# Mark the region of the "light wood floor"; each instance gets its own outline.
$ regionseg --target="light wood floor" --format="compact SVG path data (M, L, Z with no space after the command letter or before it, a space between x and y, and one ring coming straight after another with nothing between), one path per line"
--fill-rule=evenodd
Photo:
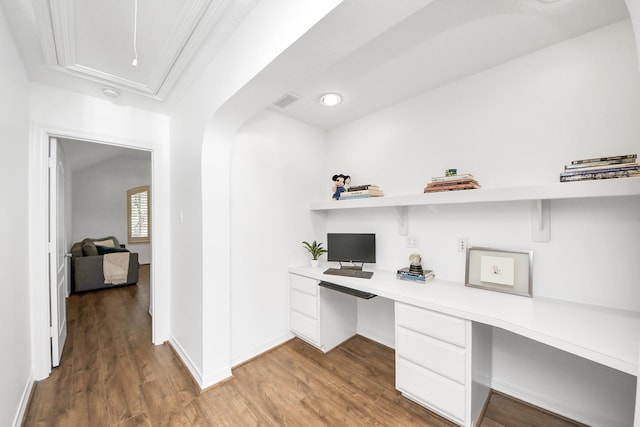
M401 396L394 388L394 350L357 336L325 355L298 339L294 339L234 369L232 378L201 393L168 344L153 346L151 342L151 324L148 312L149 298L149 266L141 266L139 285L73 295L68 300L68 337L61 364L48 379L36 383L22 426L120 426L296 426L307 425L344 426L450 426L454 425ZM538 426L559 427L578 425L521 404L499 394L493 394L480 427Z

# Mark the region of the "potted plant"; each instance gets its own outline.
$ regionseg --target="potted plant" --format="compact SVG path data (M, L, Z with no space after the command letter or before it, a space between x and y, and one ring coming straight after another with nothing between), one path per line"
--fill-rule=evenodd
M306 241L302 242L304 248L307 249L312 256L311 264L314 268L318 267L319 261L319 257L323 254L328 252L327 249L323 248L321 243L319 243L314 240L311 244Z

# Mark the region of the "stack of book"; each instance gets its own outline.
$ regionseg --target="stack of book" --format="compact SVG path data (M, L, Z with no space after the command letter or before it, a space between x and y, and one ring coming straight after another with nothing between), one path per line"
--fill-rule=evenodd
M432 182L427 185L424 189L424 193L447 191L474 189L480 188L480 186L471 174L460 174L462 175L440 176L432 178Z
M378 185L369 184L367 185L352 186L346 191L340 194L340 200L345 200L365 198L376 197L381 197L385 195Z
M425 282L435 277L435 276L432 270L423 270L421 273L413 271L408 267L397 270L396 278L402 280L410 281L415 282Z
M606 179L627 177L640 176L640 165L637 161L637 154L631 154L627 155L623 155L589 159L575 160L564 167L564 172L560 174L560 182L568 182L588 180Z

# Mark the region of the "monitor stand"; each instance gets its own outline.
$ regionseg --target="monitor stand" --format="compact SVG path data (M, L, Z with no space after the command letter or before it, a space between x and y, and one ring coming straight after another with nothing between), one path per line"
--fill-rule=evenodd
M364 263L363 263L359 265L354 264L352 265L343 265L342 262L339 262L340 266L340 269L343 270L362 271L363 269Z

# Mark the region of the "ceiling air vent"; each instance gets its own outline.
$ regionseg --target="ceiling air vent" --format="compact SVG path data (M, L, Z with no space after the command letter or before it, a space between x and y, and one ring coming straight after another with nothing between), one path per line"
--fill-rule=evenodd
M299 100L299 97L296 96L291 94L286 94L272 104L281 108L285 108L289 106L291 104Z

